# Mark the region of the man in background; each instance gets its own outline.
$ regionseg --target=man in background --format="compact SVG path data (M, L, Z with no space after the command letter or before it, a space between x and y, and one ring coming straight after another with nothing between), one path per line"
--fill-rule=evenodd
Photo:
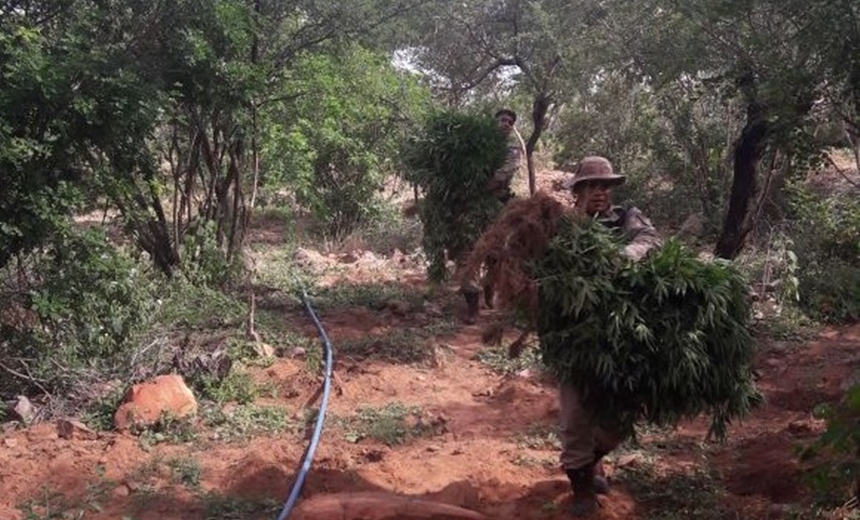
M494 115L500 128L507 138L507 154L505 162L494 174L487 185L487 190L493 194L499 200L503 206L514 197L511 184L516 175L521 171L523 160L525 153L522 141L515 127L517 116L515 112L504 107ZM478 280L479 273L473 275L461 274L461 282L460 291L464 296L467 306L467 312L464 320L465 324L474 324L480 311L480 295L483 289L485 303L489 308L493 308L494 290L490 284ZM460 258L456 260L458 270L462 270L465 262L469 255L465 254ZM492 269L492 262L487 262L487 269Z

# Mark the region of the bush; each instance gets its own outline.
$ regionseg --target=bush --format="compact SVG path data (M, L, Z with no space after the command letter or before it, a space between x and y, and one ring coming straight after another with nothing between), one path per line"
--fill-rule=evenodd
M824 407L821 414L827 419L827 429L815 443L804 451L804 458L808 459L822 455L828 456L828 460L812 474L813 488L818 492L820 500L832 506L839 506L850 498L860 499L860 384L853 386L837 405Z
M796 246L798 261L800 306L811 317L833 323L843 323L860 319L860 203L843 197L814 195L801 185L791 184L788 188L792 217L790 234Z
M429 92L418 84L415 78L395 70L386 56L365 49L358 45L346 45L339 53L330 55L308 54L298 57L280 93L282 99L266 105L262 113L262 189L264 196L282 190L289 191L296 203L313 217L315 230L327 238L339 239L378 216L381 207L379 194L386 176L394 171L392 160L408 123L419 115L430 99Z
M17 299L7 302L30 319L20 321L2 320L0 324L3 340L0 344L0 357L13 365L11 369L30 378L4 378L0 390L3 395L22 393L35 382L44 390L63 393L75 379L75 370L92 367L114 358L124 352L132 338L143 329L156 307L156 284L134 259L110 244L102 232L67 230L55 236L43 251L31 257L26 285Z
M217 225L214 220L201 221L195 228L184 235L182 244L183 254L182 276L194 285L214 287L223 287L235 280L241 275L244 267L241 255L228 256L225 248L219 247L216 232Z
M837 261L832 261L823 265L814 271L805 273L801 278L799 289L802 308L811 318L829 323L840 323L855 322L860 320L860 268Z
M157 272L143 270L144 260L131 257L125 250L110 243L101 231L78 231L69 229L52 239L48 247L26 259L19 267L21 274L6 270L6 309L0 310L0 358L6 371L0 379L0 398L48 393L57 398L51 405L59 407L66 403L76 406L104 398L96 389L109 386L100 384L112 380L131 382L154 376L172 369L176 353L186 354L184 345L170 337L178 331L187 332L203 328L240 327L247 314L246 304L215 287L230 274L221 254L207 254L215 243L204 239L205 233L198 234L187 273L179 273L171 280L164 279Z

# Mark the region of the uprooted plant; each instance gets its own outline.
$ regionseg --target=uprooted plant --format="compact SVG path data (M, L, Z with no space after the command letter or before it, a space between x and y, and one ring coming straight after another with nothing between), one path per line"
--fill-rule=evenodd
M487 183L498 168L502 166L506 156L506 140L493 118L485 115L440 111L429 117L421 135L409 143L405 152L405 159L410 179L423 189L424 195L419 214L424 227L423 246L429 260L428 275L431 281L438 282L447 278L446 259L452 259L468 251L501 209L501 204L486 188Z
M712 416L711 433L720 438L733 418L745 415L761 398L753 383L752 368L754 341L748 329L749 309L747 285L739 271L725 261L703 262L675 240L670 240L638 264L621 255L620 238L593 220L565 215L558 203L542 195L509 207L483 237L470 260L472 266L491 256L499 267L493 275L502 304L537 330L543 363L558 379L578 385L585 404L600 422L627 429L640 420L659 425L671 425L704 412Z

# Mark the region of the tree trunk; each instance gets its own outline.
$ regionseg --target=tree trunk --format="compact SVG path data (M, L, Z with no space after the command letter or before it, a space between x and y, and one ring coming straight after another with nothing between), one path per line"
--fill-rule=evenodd
M751 101L748 106L746 123L739 138L734 144L733 177L729 206L724 222L722 233L717 243L714 254L717 258L734 259L743 248L746 237L752 227L747 221L749 217L750 204L756 194L757 176L757 165L763 154L770 126L757 102Z
M546 116L551 103L550 96L545 93L541 92L536 97L533 103L532 119L533 123L533 128L526 145L526 155L528 171L529 189L531 196L536 192L536 174L533 153L544 129L546 124Z

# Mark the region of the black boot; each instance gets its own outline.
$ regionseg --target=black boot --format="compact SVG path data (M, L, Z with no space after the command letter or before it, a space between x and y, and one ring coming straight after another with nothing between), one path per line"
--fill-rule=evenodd
M479 313L479 293L475 292L464 292L464 296L467 306L467 312L463 322L470 325L474 324Z
M593 486L595 493L605 495L609 493L609 484L604 472L602 463L602 459L607 453L595 449L595 462L593 472Z
M593 480L594 464L589 464L585 466L577 469L570 469L566 470L567 475L570 480L574 496L571 507L571 513L574 518L580 518L589 516L597 509L598 505Z
M486 285L483 289L484 293L484 297L485 305L490 309L494 309L494 289L492 285Z

